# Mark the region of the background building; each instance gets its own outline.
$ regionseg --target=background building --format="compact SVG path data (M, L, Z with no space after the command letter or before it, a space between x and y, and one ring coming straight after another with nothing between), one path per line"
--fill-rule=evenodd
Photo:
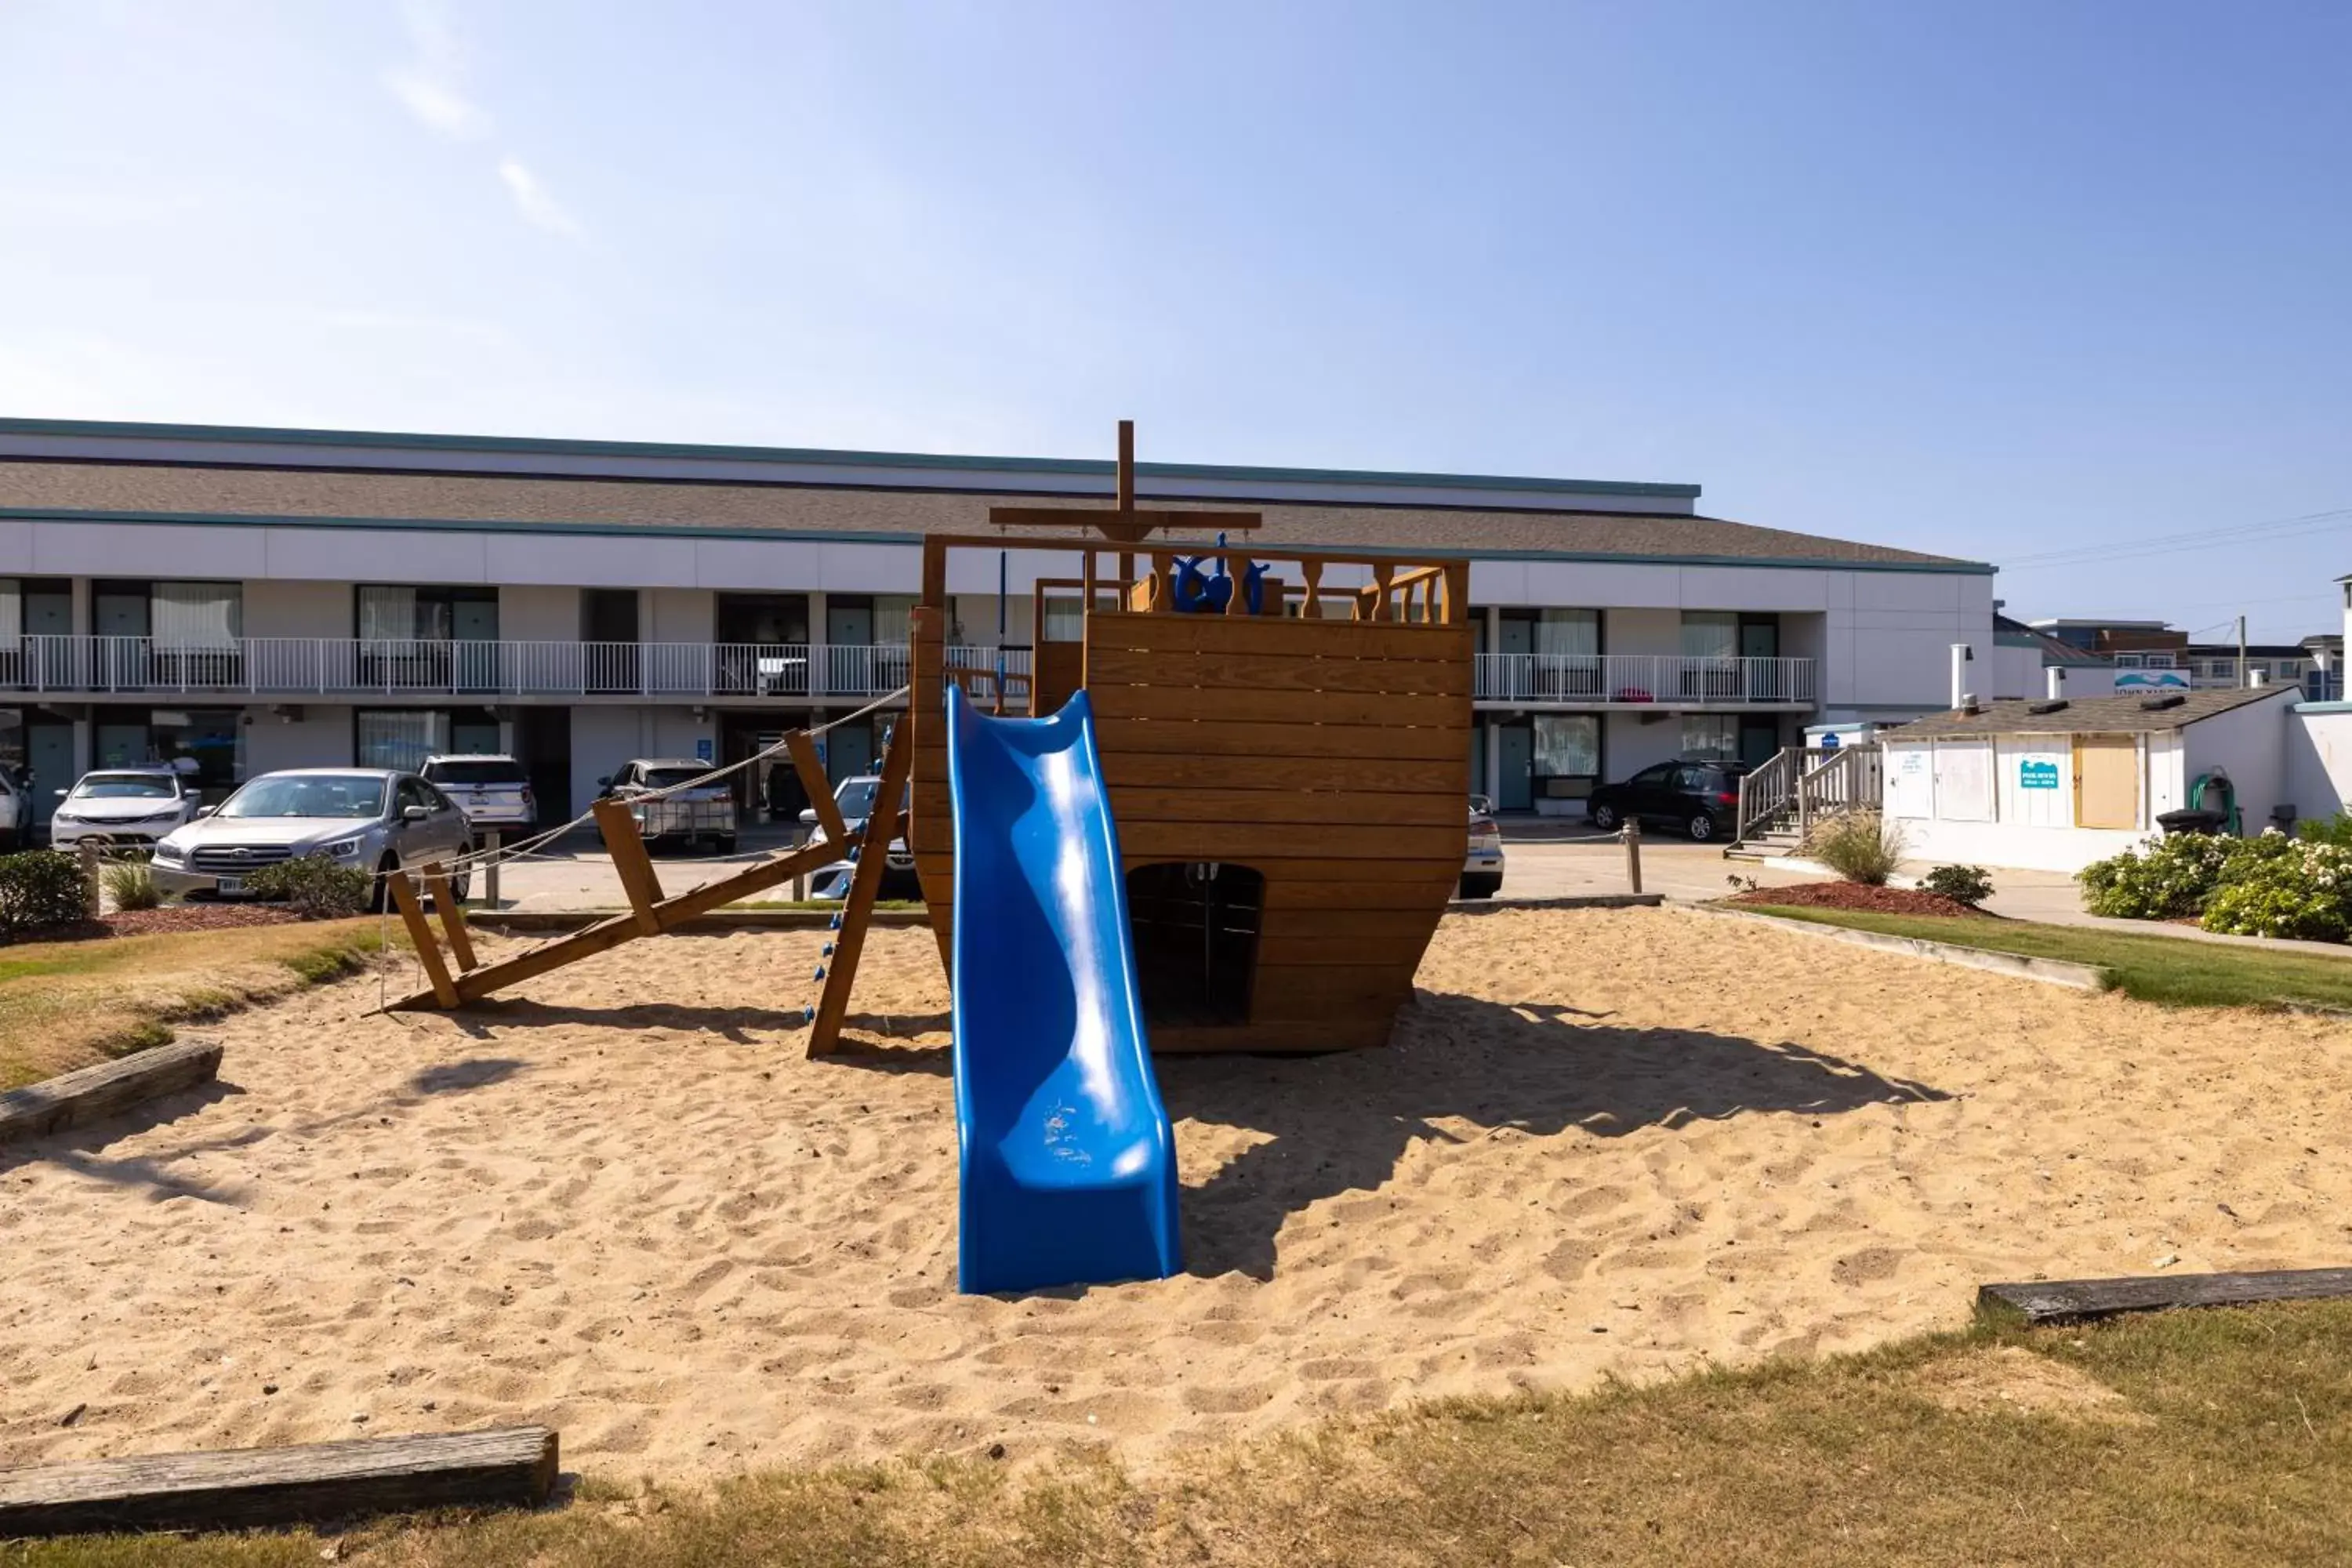
M1113 473L1108 462L0 419L0 759L29 763L46 792L90 766L192 755L210 789L292 764L411 763L433 750L510 750L530 766L544 809L579 810L620 763L637 754L740 758L789 727L853 710L899 686L924 533L982 531L992 501L1103 499ZM1465 550L1479 630L1473 774L1504 808L1573 812L1594 784L1677 755L1767 757L1811 722L1907 719L1947 705L1950 645L1994 648L1990 566L1700 516L1697 486L1144 463L1141 494L1262 508L1266 542L1367 552ZM1000 600L995 570L977 562L952 583L955 640L1022 662L1034 639L1076 636L1076 624L1032 624L1034 566ZM832 732L826 763L837 778L870 764L874 734L861 724Z

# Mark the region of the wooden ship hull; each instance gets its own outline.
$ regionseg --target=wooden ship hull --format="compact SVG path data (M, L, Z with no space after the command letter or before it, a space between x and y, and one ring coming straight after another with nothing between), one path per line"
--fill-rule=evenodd
M943 723L943 687L952 679L998 712L1053 712L1080 683L1088 692L1124 867L1148 1027L1157 1052L1324 1051L1383 1045L1461 872L1466 847L1474 640L1464 606L1466 569L1459 561L1406 564L1234 549L1234 564L1271 560L1291 575L1269 585L1258 613L1180 614L1171 610L1166 550L1138 577L1131 552L1104 582L1087 548L1087 581L1069 584L1085 604L1083 642L1034 645L1031 679L996 691L992 670L946 668L939 593L946 570L927 564L925 605L913 618L911 847L944 962L950 951L955 876ZM1334 564L1375 580L1369 587L1319 591L1319 580ZM933 541L933 549L1006 547L1003 540Z

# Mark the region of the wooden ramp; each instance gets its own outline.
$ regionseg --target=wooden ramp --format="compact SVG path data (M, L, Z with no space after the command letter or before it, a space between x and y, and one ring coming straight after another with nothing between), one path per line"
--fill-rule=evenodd
M845 857L856 863L850 886L817 977L824 985L818 1003L807 1010L812 1027L809 1055L826 1055L835 1045L897 825L899 798L906 786L914 749L887 730L880 785L864 831L850 833L838 813L813 744L803 733L789 737L788 749L828 837L675 896L664 894L657 872L626 804L598 801L593 814L630 905L627 910L509 958L478 964L465 918L442 868L431 866L391 879L391 893L427 978L427 988L388 1004L390 1011L457 1007L638 938L666 934L723 906ZM423 906L418 886L430 894L457 967L453 973Z
M520 1426L459 1434L398 1436L281 1447L156 1455L0 1472L0 1538L94 1532L262 1528L387 1511L488 1505L534 1507L546 1502L557 1480L558 1437L542 1426Z

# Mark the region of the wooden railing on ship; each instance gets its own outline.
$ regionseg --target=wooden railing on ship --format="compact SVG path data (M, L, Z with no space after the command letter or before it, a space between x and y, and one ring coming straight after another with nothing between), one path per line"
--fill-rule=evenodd
M1137 613L1173 613L1178 558L1197 559L1204 572L1220 565L1235 587L1223 612L1230 616L1252 615L1243 585L1244 572L1253 565L1266 567L1258 616L1286 616L1295 602L1299 616L1430 625L1463 625L1468 618L1467 560L1417 560L1362 552L1270 549L1264 546L1163 543L1148 550L1094 542L1020 536L934 535L926 541L921 603L937 606L945 604L948 552L957 549L992 550L1019 549L1082 556L1081 576L1037 580L1036 589L1076 590L1082 605ZM1370 583L1359 585L1325 584L1325 574L1335 568L1370 575ZM1328 607L1336 603L1349 606L1346 616L1331 616Z

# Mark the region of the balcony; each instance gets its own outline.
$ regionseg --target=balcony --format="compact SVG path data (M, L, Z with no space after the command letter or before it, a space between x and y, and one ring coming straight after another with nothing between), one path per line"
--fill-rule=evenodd
M1816 705L1816 660L1800 658L1717 658L1633 654L1588 655L1519 653L1476 654L1474 695L1477 703L1530 708L1582 709L1637 708L1810 710Z
M209 697L281 700L446 698L487 702L516 699L662 699L744 700L868 700L887 696L908 683L909 658L906 645L791 645L257 637L203 647L174 646L146 637L26 636L0 649L0 693L101 699L111 696ZM992 648L950 650L982 695L992 695L999 655ZM1008 687L1025 686L1030 657L1026 649L1006 649L1003 655Z

